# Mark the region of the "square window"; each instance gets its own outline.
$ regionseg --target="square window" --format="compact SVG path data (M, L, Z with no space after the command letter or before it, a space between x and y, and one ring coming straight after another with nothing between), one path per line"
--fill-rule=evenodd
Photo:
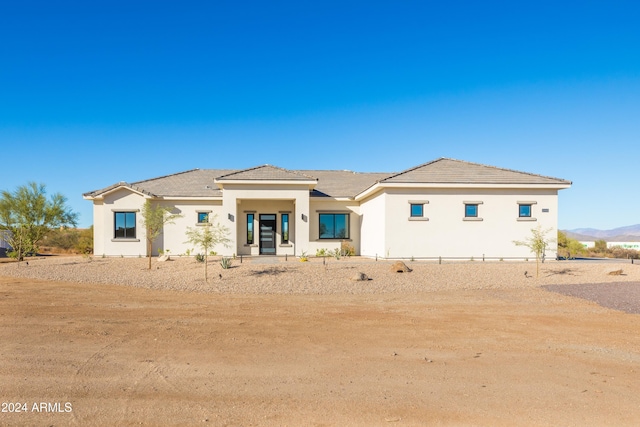
M465 204L465 217L469 218L473 218L478 217L478 204Z
M530 204L520 204L519 207L519 217L527 217L527 218L532 216L532 205Z
M423 217L424 215L424 205L422 204L411 204L410 207L410 216L413 217Z
M209 213L207 212L198 212L198 223L201 224L208 223L209 221Z
M114 235L115 239L136 239L136 212L114 212Z
M349 214L319 214L319 235L320 239L349 239Z

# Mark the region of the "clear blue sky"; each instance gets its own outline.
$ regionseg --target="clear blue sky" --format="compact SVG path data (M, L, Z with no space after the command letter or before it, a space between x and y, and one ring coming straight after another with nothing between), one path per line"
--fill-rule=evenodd
M12 190L30 181L46 183L48 193L62 192L80 215L80 226L92 225L91 203L82 199L82 194L121 181L131 182L195 168L245 168L267 163L290 169L347 169L359 171L399 171L443 156L569 179L574 187L560 192L559 228L595 227L605 229L640 223L640 3L631 1L537 2L419 1L283 1L261 2L225 1L25 1L3 2L0 13L0 189Z

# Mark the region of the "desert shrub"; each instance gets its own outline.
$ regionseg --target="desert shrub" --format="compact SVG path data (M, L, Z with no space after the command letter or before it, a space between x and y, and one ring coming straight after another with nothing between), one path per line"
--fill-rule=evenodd
M355 254L355 248L347 242L346 241L342 241L341 243L341 247L340 251L343 256L354 256Z
M205 261L205 256L202 254L199 253L195 255L195 260L200 263L204 263Z
M232 263L232 258L228 257L222 257L220 263L221 267L224 269L228 269L231 267Z

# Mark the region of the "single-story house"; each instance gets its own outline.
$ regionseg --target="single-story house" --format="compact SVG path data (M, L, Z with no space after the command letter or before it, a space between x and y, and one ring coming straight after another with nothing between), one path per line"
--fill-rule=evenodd
M441 158L397 173L361 173L343 170L289 170L270 165L264 165L244 170L196 169L133 183L122 182L84 194L84 198L93 202L94 228L94 254L110 256L145 256L147 252L141 210L146 199L169 208L182 216L167 226L153 244L153 254L168 250L173 254L182 254L191 249L185 234L188 227L199 227L215 220L229 229L230 246L219 246L214 249L220 255L315 255L318 249L334 250L345 243L354 248L357 255L382 258L409 258L450 257L524 258L532 256L529 249L512 243L530 237L532 228L550 229L549 238L556 238L558 216L558 190L570 188L571 181L447 158ZM555 244L548 248L547 256L555 256Z

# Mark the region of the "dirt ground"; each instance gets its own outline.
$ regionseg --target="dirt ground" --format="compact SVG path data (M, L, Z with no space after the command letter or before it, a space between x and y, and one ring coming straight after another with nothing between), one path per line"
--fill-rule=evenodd
M592 302L534 287L529 289L439 291L402 295L227 295L143 289L123 286L41 281L6 277L0 279L0 375L1 425L162 425L271 426L386 425L596 426L605 425L628 426L640 424L640 316L602 307Z

